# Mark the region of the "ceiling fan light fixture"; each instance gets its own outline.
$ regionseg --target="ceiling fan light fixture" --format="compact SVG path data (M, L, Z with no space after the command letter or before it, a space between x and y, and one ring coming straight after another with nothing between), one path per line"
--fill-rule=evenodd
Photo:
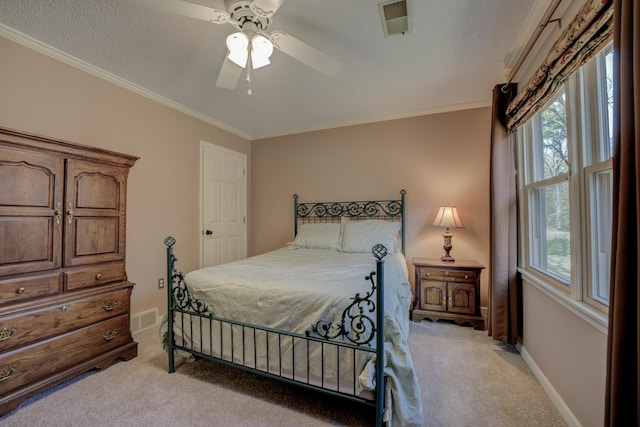
M248 56L248 50L249 40L246 34L242 32L238 32L232 34L227 37L226 41L227 47L229 51L228 58L233 62L241 67L245 67L247 62Z
M258 69L271 63L269 59L273 52L273 46L272 42L265 37L261 35L255 35L251 40L251 60L253 68Z

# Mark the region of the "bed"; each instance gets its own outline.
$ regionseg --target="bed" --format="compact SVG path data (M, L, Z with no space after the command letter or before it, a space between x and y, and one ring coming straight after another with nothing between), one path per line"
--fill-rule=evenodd
M169 359L169 372L175 372L175 356L205 358L357 402L373 408L377 425L422 426L422 412L420 392L408 346L409 308L413 298L404 255L405 193L402 189L400 199L379 201L301 203L294 194L294 241L282 248L236 262L200 269L185 275L176 269L175 239L167 236L168 313L161 328Z

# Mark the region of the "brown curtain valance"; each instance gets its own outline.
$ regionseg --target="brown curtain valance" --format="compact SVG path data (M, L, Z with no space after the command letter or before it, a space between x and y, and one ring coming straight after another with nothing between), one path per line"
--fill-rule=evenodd
M556 90L570 75L591 58L612 39L613 19L613 0L588 0L554 45L541 66L517 96L510 104L506 113L508 130L513 131L537 113L552 96Z

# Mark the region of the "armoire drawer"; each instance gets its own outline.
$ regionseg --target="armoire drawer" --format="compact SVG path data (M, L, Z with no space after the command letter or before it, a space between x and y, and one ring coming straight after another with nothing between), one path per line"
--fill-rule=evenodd
M118 263L100 264L67 270L65 271L66 279L66 290L72 290L125 280L125 267L123 262Z
M62 274L60 272L33 276L28 276L4 280L0 280L0 304L13 303L24 300L58 293L62 291Z
M44 339L65 333L103 320L108 318L117 316L128 312L129 304L129 288L81 299L64 302L54 305L36 309L25 313L0 318L0 353Z
M130 342L131 338L128 315L123 315L39 343L6 353L0 357L0 396L18 388L72 366L85 361Z

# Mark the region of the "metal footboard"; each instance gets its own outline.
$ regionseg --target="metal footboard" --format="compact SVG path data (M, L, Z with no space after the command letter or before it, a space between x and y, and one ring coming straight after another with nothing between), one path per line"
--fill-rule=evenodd
M384 257L388 251L383 245L377 245L372 251L376 259L376 271L372 271L365 279L371 283L371 289L364 295L357 294L352 298L353 302L345 309L339 322L320 320L303 334L217 317L202 300L194 298L182 274L176 267L177 259L172 249L176 242L173 237L168 237L163 241L167 247L168 306L167 325L167 347L170 373L175 371L175 351L178 350L275 379L374 407L376 412L376 426L383 426L385 385L384 372L385 361L384 348ZM357 387L358 366L375 355L376 386L373 399L359 397Z

